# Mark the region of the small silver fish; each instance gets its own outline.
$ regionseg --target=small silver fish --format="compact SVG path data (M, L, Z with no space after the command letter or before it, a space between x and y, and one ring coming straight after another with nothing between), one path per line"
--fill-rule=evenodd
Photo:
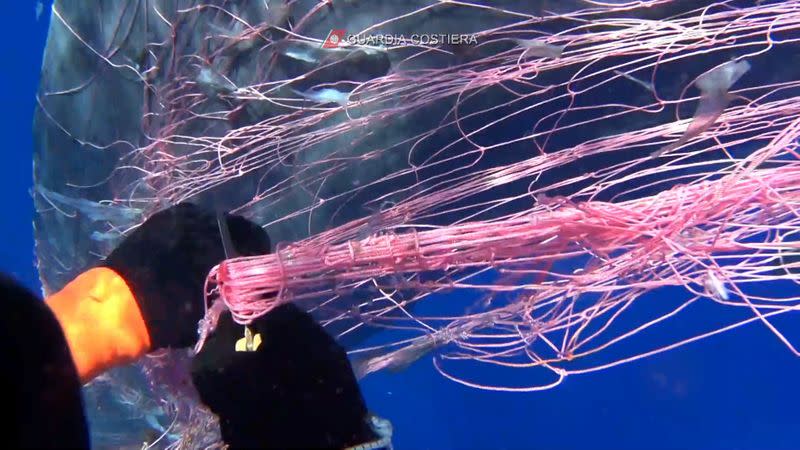
M705 287L707 292L715 298L719 300L729 300L729 293L723 282L709 269L705 283Z

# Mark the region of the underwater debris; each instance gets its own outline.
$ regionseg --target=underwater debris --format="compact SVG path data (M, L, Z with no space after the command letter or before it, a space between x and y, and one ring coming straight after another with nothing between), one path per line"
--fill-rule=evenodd
M651 93L655 93L655 89L652 83L642 80L633 76L628 73L617 70L613 70L614 73L623 77L641 86Z
M331 88L325 88L313 89L314 88L304 91L293 90L293 92L299 96L312 101L324 104L329 103L335 103L341 106L347 106L350 94L348 92L344 92Z
M366 420L371 429L378 437L378 439L362 444L346 448L345 450L374 450L381 449L392 450L393 446L391 440L393 433L393 426L389 420L370 413L367 417Z
M445 343L436 338L435 334L419 337L417 341L406 347L391 352L386 354L370 357L360 360L354 362L354 372L359 380L371 373L386 369L397 372L401 371L409 367L413 363L432 350Z
M93 222L105 221L110 222L122 228L126 228L132 225L140 222L143 218L143 210L136 208L124 207L116 205L96 202L80 198L74 198L49 190L38 184L34 188L42 197L49 204L55 209L66 216L71 217L75 216L74 212L70 213L66 212L64 207L68 207L73 209ZM99 239L108 237L98 235L92 237Z
M652 153L651 157L657 157L676 149L707 130L715 123L731 100L728 90L735 83L750 69L750 64L745 60L737 61L733 60L716 67L697 78L695 85L701 92L700 100L696 111L687 129L677 141L661 148Z
M201 67L195 80L200 86L217 94L229 94L237 90L237 86L230 80L209 67Z
M526 40L520 39L514 39L513 41L519 46L525 49L520 56L520 60L529 57L536 57L556 59L560 58L564 50L565 46L560 46L549 44L539 39Z
M727 289L722 281L715 275L713 271L709 270L705 282L705 288L707 293L717 300L723 300L727 301L730 298L728 289Z

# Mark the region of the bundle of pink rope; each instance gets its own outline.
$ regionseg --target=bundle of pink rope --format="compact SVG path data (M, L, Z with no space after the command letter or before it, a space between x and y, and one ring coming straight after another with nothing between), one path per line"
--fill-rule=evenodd
M639 256L625 258L626 271L635 270L643 263L643 254L679 250L690 255L743 250L742 236L736 227L718 226L715 233L692 232L713 223L734 222L738 215L757 207L774 215L800 200L800 167L786 166L774 169L763 169L691 185L677 186L656 196L619 203L595 202L573 203L566 199L548 199L526 214L495 221L468 223L424 231L392 232L325 246L290 245L279 248L274 254L226 260L210 273L209 281L218 286L221 297L236 319L245 323L268 312L279 302L312 298L344 290L350 285L361 280L402 273L507 265L567 258L577 246L590 248L594 254L609 254L614 250L629 249ZM408 283L405 287L430 290L459 287L459 282Z

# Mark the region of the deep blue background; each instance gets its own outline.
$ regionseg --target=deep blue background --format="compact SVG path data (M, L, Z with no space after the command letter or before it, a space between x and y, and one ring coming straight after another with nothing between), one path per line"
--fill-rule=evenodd
M40 292L34 264L33 227L33 205L29 190L32 186L32 124L35 99L49 19L49 1L37 23L35 12L35 0L25 0L17 2L5 2L2 32L2 52L0 56L0 87L3 99L0 126L2 130L0 134L3 138L0 168L0 190L3 199L0 215L0 270L13 275L27 286Z
M397 449L476 449L501 448L582 449L800 449L800 361L761 325L754 325L662 355L602 372L573 377L554 390L530 394L490 393L462 387L436 374L428 358L422 360L403 373L373 375L364 382L365 394L372 409L395 423ZM3 90L3 157L0 172L3 199L0 226L0 268L38 291L38 283L35 272L32 233L32 203L28 191L31 185L31 124L37 83L47 28L49 5L39 22L35 22L35 1L6 2L0 86ZM799 330L795 316L779 321L784 330ZM701 312L690 318L697 326L710 319Z

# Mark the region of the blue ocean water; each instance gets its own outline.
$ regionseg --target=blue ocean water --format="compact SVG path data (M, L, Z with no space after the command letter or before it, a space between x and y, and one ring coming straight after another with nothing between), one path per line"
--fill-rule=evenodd
M756 324L670 352L596 373L572 377L553 390L526 394L485 392L458 385L436 374L429 358L423 358L403 373L378 373L363 381L364 393L374 412L394 422L396 449L800 449L800 361L763 326ZM6 240L0 247L0 269L17 277L27 286L38 291L33 255L31 183L31 121L47 26L47 8L37 22L34 2L10 2L5 8L3 67L0 74L4 95L4 159L0 169L3 196L0 235ZM680 326L693 327L718 319L720 308L699 308ZM789 316L775 322L785 330L799 329L795 317ZM523 382L524 373L518 373L511 382Z
M5 157L0 170L0 183L3 201L3 211L0 223L0 234L6 240L0 248L0 270L13 275L31 289L39 289L34 262L33 231L32 227L33 205L29 190L32 186L32 120L44 46L46 41L48 22L47 6L43 6L44 10L37 21L35 1L23 1L5 5L7 22L2 29L3 62L0 77L4 110L2 124L2 134L5 138L3 153Z

